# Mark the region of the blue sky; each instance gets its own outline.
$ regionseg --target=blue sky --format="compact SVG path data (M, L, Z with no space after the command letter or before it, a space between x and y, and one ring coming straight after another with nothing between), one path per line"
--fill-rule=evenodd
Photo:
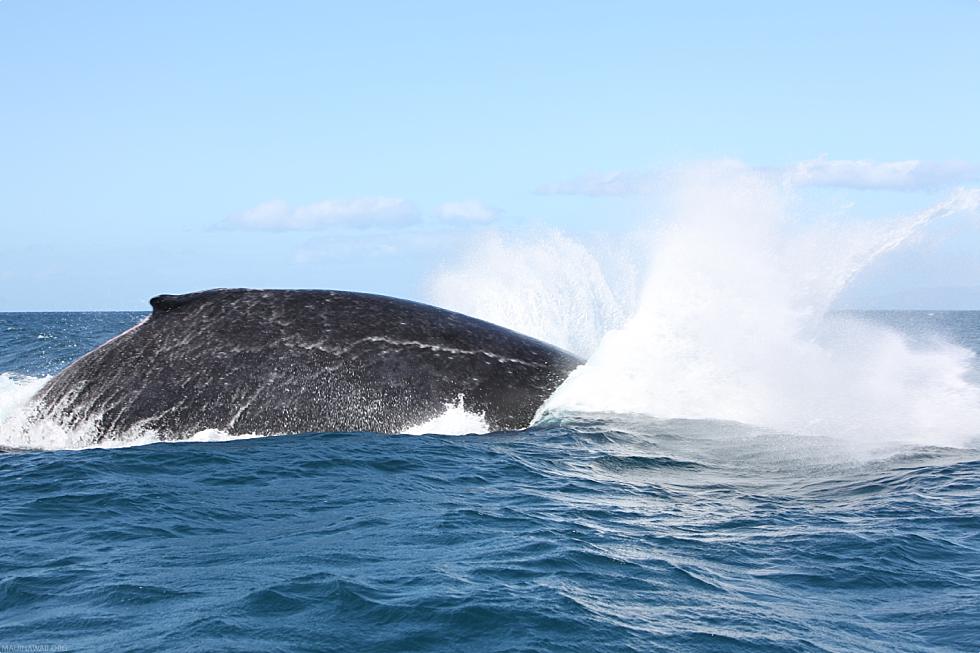
M791 3L787 2L492 2L135 2L0 0L0 310L142 309L151 295L220 286L341 288L422 298L426 276L482 228L512 231L545 226L576 232L621 232L643 218L642 182L650 172L693 161L732 157L760 167L797 171L815 191L847 196L862 217L911 212L933 203L948 187L980 183L980 1ZM980 308L980 225L965 218L935 231L922 243L881 262L862 279L853 297L857 304L928 302Z

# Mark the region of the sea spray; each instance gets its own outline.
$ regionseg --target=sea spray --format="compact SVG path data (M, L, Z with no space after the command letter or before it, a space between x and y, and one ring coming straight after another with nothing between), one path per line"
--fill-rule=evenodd
M424 435L428 434L453 435L484 434L490 431L484 414L470 411L465 407L465 398L461 395L454 402L446 404L444 412L423 423L405 428L404 433L412 435Z
M658 417L732 420L801 435L827 436L861 447L894 442L960 446L980 435L980 388L969 382L974 353L951 344L912 345L894 330L850 316L828 313L843 288L881 255L900 246L935 219L979 206L980 191L961 191L920 214L891 221L807 224L794 220L792 188L737 163L725 162L680 171L673 180L667 217L648 251L646 277L632 316L616 325L616 319L585 321L588 328L613 325L600 339L587 364L575 371L539 411L539 417L583 413L635 413ZM594 306L592 288L610 288L602 269L590 262L587 249L564 236L552 236L539 252L528 242L507 253L498 242L483 256L479 289L460 304L514 293L512 303L496 300L484 315L511 326L533 325L537 337L557 344L578 343L579 351L587 349L587 339L571 339L569 326L551 315L562 307L577 321ZM435 280L436 300L452 305L449 292L459 272ZM600 306L622 306L632 303L603 295ZM552 257L556 242L576 256ZM546 306L547 316L536 320L531 313ZM521 260L517 274L510 263ZM462 269L474 269L471 259Z
M37 419L32 412L32 397L51 377L38 377L0 373L0 449L37 450L77 450L95 448L109 449L158 443L168 441L153 429L139 428L107 438L99 438L95 429L83 424L70 429L48 419ZM415 425L406 425L403 432L415 435L430 434L453 435L482 434L490 431L484 415L467 409L464 397L460 396L453 402L446 404L444 411L429 421ZM231 434L219 429L205 429L175 442L217 442L267 437L259 434Z
M2 436L6 434L8 430L19 428L24 418L24 409L36 391L42 387L49 377L38 377L2 372L0 376L0 444L8 444Z
M32 396L51 378L20 375L0 372L0 449L35 450L77 450L94 448L109 449L150 444L166 441L159 434L151 429L138 429L109 438L98 438L95 430L84 424L70 430L50 419L37 419L32 409ZM178 441L185 442L213 442L264 437L256 434L240 434L232 435L218 429L205 429Z
M437 305L495 323L542 340L585 357L593 352L606 332L621 325L636 310L637 290L637 268L628 248L621 243L601 241L587 245L556 231L531 235L521 234L510 237L499 233L482 234L478 246L468 250L456 264L445 268L435 275L430 285L430 300Z

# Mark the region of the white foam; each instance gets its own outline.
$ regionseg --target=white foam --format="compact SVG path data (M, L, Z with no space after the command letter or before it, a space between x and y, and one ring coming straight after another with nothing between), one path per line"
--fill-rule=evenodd
M174 439L167 439L162 437L154 431L149 429L137 430L125 437L107 438L96 443L77 447L81 449L94 448L104 448L108 449L132 447L163 442L174 443L211 443L270 437L276 436L257 434L232 434L219 429L205 429L195 433L186 438Z
M485 434L491 430L485 419L485 415L481 413L470 412L465 408L463 396L459 396L455 402L446 404L444 412L431 420L405 429L405 434L418 435L430 434L451 435Z
M29 419L31 398L45 384L49 377L36 377L3 372L0 376L0 446L14 448L39 449L48 449L67 448L59 445L66 443L70 439L67 433L54 425L34 422Z
M15 374L3 371L0 375L0 427L19 415L25 405L30 399L44 384L51 377L35 377Z
M67 429L49 420L31 419L31 399L50 377L34 377L0 372L0 446L15 449L38 450L76 450L96 448L123 448L164 442L219 442L266 437L258 434L233 435L219 429L206 429L180 440L166 440L151 429L137 429L109 438L97 438L95 429L83 425L73 429ZM459 435L488 433L490 429L483 414L467 410L464 399L461 395L455 402L446 404L444 412L429 421L407 428L404 433L417 435L426 434Z
M165 442L218 442L267 437L259 434L245 434L233 435L219 429L206 429L179 440L167 440L150 428L136 428L126 433L107 438L98 438L94 428L83 425L73 429L67 429L49 420L31 419L31 399L50 377L33 377L0 372L0 446L14 449L37 450L77 450L97 448L123 448ZM482 434L491 431L483 414L467 410L464 399L461 395L455 402L446 404L444 412L429 421L407 428L404 433L415 435L430 434L453 435Z
M94 448L117 448L146 445L165 441L159 434L151 429L136 429L112 438L98 439L95 429L85 425L72 429L67 429L49 420L32 419L31 399L50 377L35 377L6 373L0 373L0 446L16 449L43 450L76 450ZM262 437L255 434L235 435L216 429L206 429L179 441L184 442L215 442Z

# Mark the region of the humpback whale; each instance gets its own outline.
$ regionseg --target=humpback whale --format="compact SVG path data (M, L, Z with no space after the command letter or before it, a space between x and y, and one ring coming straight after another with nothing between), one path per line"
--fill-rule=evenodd
M36 418L53 420L65 428L89 429L96 440L137 430L152 430L164 439L180 439L206 429L219 429L232 434L265 434L367 431L396 433L436 417L461 396L468 411L480 412L492 430L525 428L539 406L582 360L556 347L487 322L424 304L379 295L328 290L277 290L217 289L181 295L163 295L151 298L152 313L146 320L88 353L53 377L34 397Z

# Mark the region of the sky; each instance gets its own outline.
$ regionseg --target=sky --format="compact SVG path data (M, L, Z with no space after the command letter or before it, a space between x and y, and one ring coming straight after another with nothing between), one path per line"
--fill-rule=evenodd
M801 187L851 206L851 220L921 211L957 186L980 186L980 3L975 0L832 2L346 2L0 0L0 310L144 310L150 296L216 287L287 287L362 290L424 300L427 278L489 229L510 234L549 228L575 233L624 233L646 218L645 194L659 171L692 162L729 158L786 175ZM980 308L980 222L973 216L950 221L882 261L859 279L848 300L857 307Z

